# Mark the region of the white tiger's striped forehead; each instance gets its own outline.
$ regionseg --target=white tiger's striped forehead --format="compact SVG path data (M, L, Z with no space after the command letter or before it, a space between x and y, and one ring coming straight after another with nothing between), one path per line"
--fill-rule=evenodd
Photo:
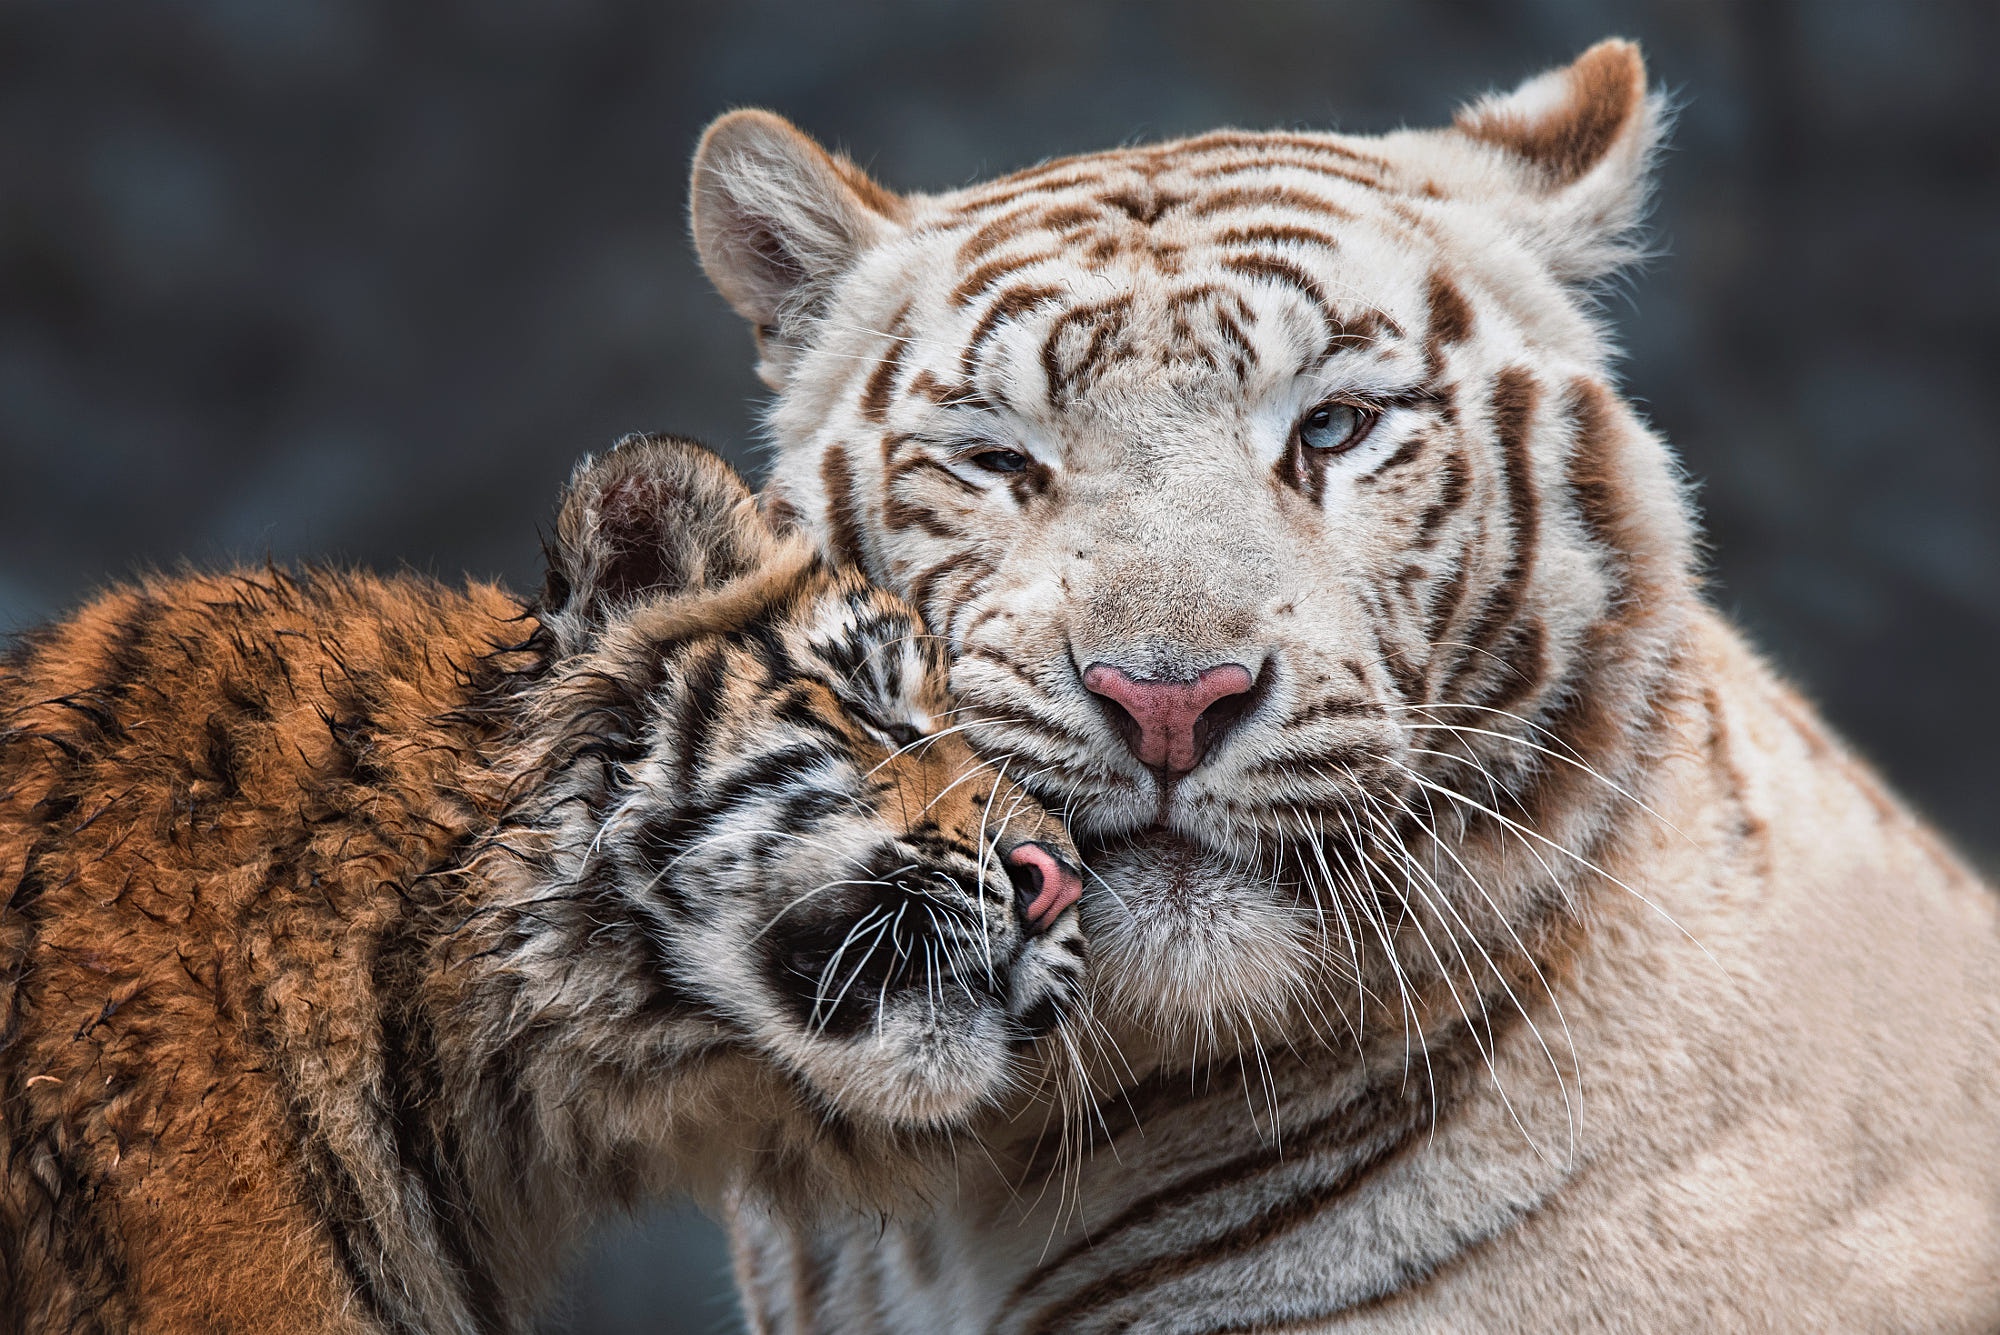
M865 261L848 287L853 309L896 345L850 373L863 379L854 400L866 416L886 415L899 391L941 404L1001 409L1036 422L1090 407L1108 381L1141 385L1152 399L1174 394L1198 404L1221 394L1253 396L1349 353L1386 364L1360 372L1369 380L1408 380L1410 331L1422 328L1427 267L1408 246L1408 224L1389 212L1382 159L1341 146L1331 137L1220 135L1063 163L953 195L913 201L909 232ZM858 328L847 332L865 346L872 331ZM1280 151L1255 152L1260 141Z

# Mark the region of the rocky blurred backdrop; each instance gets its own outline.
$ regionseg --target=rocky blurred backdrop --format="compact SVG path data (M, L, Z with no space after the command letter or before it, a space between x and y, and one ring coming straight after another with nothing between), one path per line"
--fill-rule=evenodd
M1061 153L1233 124L1371 129L1441 122L1466 95L1513 81L1610 33L1636 36L1682 109L1655 216L1660 256L1610 300L1629 353L1628 384L1699 478L1713 542L1713 593L1900 784L1990 867L2000 858L2000 712L1989 705L2000 649L2000 43L2000 8L1986 0L1766 0L1084 3L575 0L8 0L0 5L0 630L26 625L145 564L322 558L535 581L538 528L574 456L638 427L695 432L757 469L757 397L747 334L701 279L684 236L684 168L702 122L732 105L773 106L903 188L952 185ZM555 1332L710 1332L736 1326L719 1237L694 1214L670 1209L610 1236L580 1265Z

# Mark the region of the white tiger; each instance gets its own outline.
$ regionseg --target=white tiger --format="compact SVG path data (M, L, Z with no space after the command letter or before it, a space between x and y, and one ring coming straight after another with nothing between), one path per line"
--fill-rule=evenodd
M712 126L695 161L693 231L711 279L756 329L778 457L765 504L919 605L950 642L984 752L1066 813L1098 878L1086 893L1104 1093L1070 1154L1036 1098L990 1127L929 1216L791 1233L746 1196L736 1219L737 1272L758 1331L1992 1330L2000 1326L2000 958L1994 898L1774 677L1700 595L1690 502L1671 454L1618 394L1590 286L1629 257L1665 112L1631 43L1608 42L1437 129L1364 137L1226 132L1072 158L941 195L892 195L769 113L736 112Z

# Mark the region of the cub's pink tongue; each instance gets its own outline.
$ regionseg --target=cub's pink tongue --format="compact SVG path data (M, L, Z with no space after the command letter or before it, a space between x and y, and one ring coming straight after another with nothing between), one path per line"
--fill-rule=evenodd
M1015 878L1023 915L1032 930L1037 933L1047 931L1064 910L1081 898L1082 886L1080 873L1042 844L1027 841L1005 854L1005 862L1019 874Z

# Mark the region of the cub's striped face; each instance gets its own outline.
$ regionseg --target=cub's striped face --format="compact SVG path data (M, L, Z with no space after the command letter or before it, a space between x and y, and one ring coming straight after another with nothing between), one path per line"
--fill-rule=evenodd
M1606 388L1604 346L1571 285L1609 268L1636 213L1657 117L1632 48L1610 43L1509 97L1472 107L1451 130L1380 137L1229 133L1075 158L946 195L891 197L772 117L742 112L713 127L696 164L696 235L713 278L757 326L780 453L767 504L795 513L836 556L907 592L950 642L979 746L1064 812L1113 893L1091 898L1085 914L1107 993L1143 1017L1273 1016L1325 960L1331 913L1411 817L1484 780L1455 752L1506 776L1530 753L1439 730L1446 723L1513 736L1560 704L1597 627L1626 593L1634 538L1685 546L1678 491L1665 458Z
M583 691L618 703L590 713L611 731L569 831L583 878L613 897L650 938L663 982L680 1004L721 1029L720 1045L782 1067L819 1107L852 1119L918 1127L954 1124L1010 1087L1020 1047L1058 1024L1082 980L1078 858L1061 824L997 767L979 760L954 725L945 652L907 603L765 531L740 483L711 455L696 459L736 520L755 529L737 551L730 536L697 563L706 585L678 595L612 569L585 576L637 587L638 595L565 593L599 602L593 615L549 614L560 639L575 645L560 669ZM674 511L706 504L681 480L659 488L656 453L689 447L636 441L605 461L648 471L635 482L614 473L584 505L610 522L566 527L627 531L612 547L630 552L629 526L642 512L666 544L687 539Z

